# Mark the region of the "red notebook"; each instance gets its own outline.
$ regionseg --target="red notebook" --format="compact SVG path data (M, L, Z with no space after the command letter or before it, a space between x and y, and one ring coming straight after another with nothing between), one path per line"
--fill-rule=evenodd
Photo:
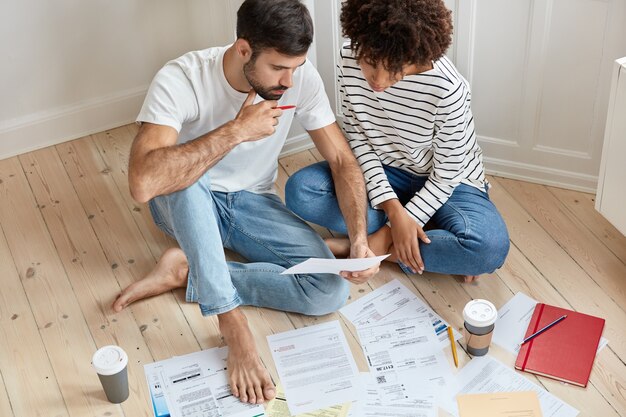
M525 338L534 333L558 318L566 314L566 318L521 346L515 365L516 369L552 378L580 386L586 387L595 357L605 322L604 319L544 304L537 303L526 333Z

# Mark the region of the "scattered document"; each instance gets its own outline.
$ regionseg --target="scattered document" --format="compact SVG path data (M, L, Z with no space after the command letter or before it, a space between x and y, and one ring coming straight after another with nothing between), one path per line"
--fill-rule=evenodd
M473 358L457 375L457 382L460 389L441 404L443 408L455 416L459 417L459 412L456 401L457 395L472 393L490 393L520 391L533 391L537 393L544 417L574 417L580 412L544 389L525 378L495 359L489 356Z
M264 415L263 406L244 403L232 395L228 381L226 366L228 347L211 349L169 359L145 365L144 367L153 403L153 409L156 417L170 416L175 417L257 417Z
M425 303L411 291L396 279L395 279L339 310L357 328L365 325L372 324L385 320L407 317L427 317L430 321L440 345L441 349L450 346L447 331L448 324ZM461 339L462 335L454 329L455 340Z
M492 341L515 355L519 353L520 347L519 343L523 340L535 308L537 301L522 293L519 292L498 310L498 318L496 322ZM608 340L602 336L599 344L597 352L599 352L608 344Z
M416 379L408 373L403 373L395 382L390 382L380 383L373 375L369 377L366 384L365 411L365 415L377 416L380 415L397 415L401 416L408 415L418 417L434 417L438 415L437 395L440 390L427 382L429 381ZM412 410L414 414L405 414L405 410ZM383 409L387 414L379 414Z
M440 350L438 342L427 318L403 318L375 323L357 328L361 345L371 372L376 375L391 372L399 372L414 369L419 365L422 358Z
M299 264L285 270L280 274L324 273L338 274L343 271L356 272L366 270L378 264L390 255L382 255L382 256L352 259L334 259L310 258Z
M481 394L466 394L457 396L460 417L542 417L543 415L541 411L537 393L532 391L520 391L518 392L504 392Z
M284 386L288 407L292 415L296 415L317 410L323 408L352 401L358 399L358 389L357 384L358 370L338 320L322 324L303 328L272 335L267 337L279 376Z
M291 417L287 404L283 387L279 382L276 387L276 397L268 403L265 412L267 417ZM345 404L337 405L307 413L297 415L296 417L348 417L348 413L352 403L347 403Z

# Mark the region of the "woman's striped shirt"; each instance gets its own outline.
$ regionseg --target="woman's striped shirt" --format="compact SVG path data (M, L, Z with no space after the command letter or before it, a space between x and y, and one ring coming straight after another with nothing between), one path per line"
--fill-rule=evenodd
M381 93L374 92L367 83L347 43L342 47L338 78L344 118L344 130L365 177L368 195L372 207L377 208L384 201L397 198L389 183L383 170L383 165L399 168L414 174L428 176L425 185L404 207L422 227L449 198L456 186L462 183L484 190L486 185L481 149L476 140L473 118L470 107L471 95L468 83L459 73L449 59L445 56L433 63L433 69L416 75L409 75Z

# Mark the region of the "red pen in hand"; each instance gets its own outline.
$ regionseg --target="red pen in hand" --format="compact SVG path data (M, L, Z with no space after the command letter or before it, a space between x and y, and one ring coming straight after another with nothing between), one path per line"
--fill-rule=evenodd
M277 109L286 110L292 109L296 107L295 105L286 105L282 106L278 106L276 107Z

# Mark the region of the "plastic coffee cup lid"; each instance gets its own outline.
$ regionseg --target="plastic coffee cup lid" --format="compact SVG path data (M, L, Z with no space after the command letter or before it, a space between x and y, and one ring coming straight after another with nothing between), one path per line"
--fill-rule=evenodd
M107 345L97 350L93 356L92 363L97 373L104 376L113 375L124 369L128 362L128 357L124 350L121 347L113 345Z
M482 299L474 299L466 304L463 311L463 317L465 322L475 327L486 327L494 324L497 318L497 310L493 304L490 301Z

